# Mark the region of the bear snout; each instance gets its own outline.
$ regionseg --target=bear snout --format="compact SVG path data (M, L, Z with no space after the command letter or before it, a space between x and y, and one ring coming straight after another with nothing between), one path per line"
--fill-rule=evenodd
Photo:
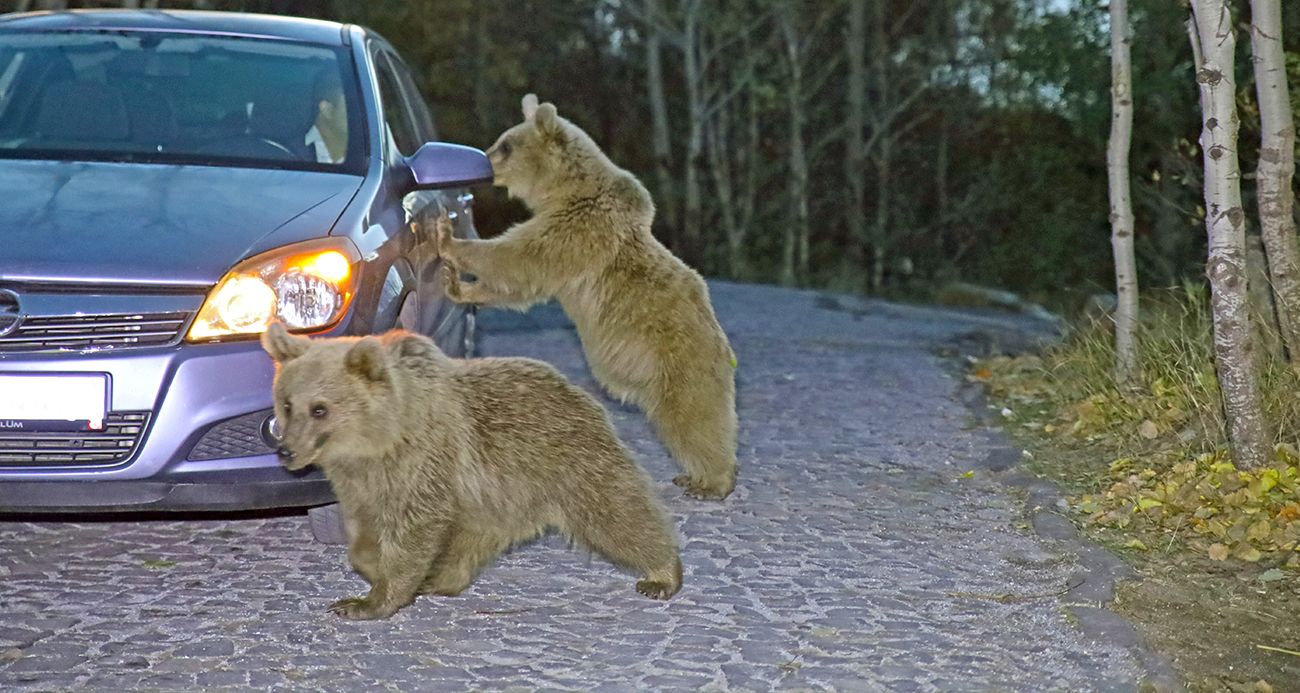
M295 453L288 448L282 445L276 449L276 453L281 464L287 466L291 464L295 457Z

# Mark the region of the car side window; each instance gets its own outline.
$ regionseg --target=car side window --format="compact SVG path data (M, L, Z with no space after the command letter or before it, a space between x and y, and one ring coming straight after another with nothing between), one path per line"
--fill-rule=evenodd
M401 88L389 61L381 50L372 54L374 57L379 90L388 133L397 149L404 156L410 156L423 143L402 94Z
M429 110L424 99L413 78L409 69L399 57L393 54L388 54L392 64L392 70L402 88L406 100L410 107L410 111L413 117L417 135L422 143L437 140L436 129Z

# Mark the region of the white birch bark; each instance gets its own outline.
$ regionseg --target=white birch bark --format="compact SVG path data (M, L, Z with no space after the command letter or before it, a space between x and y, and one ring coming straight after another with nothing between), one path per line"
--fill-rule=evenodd
M721 223L728 247L727 267L734 272L737 258L737 247L736 239L742 236L742 232L738 225L736 205L736 194L732 170L733 142L731 116L733 108L720 108L715 110L706 121L704 131L708 163L712 177L714 194Z
M894 113L890 89L888 31L886 24L888 16L886 0L874 0L873 63L877 85L877 131L872 138L878 140L876 158L877 168L877 196L876 219L871 233L872 257L870 284L873 293L879 293L883 284L890 207L889 200L890 196L892 143L889 131Z
M1211 287L1211 302L1217 372L1236 464L1241 468L1255 468L1265 463L1270 448L1258 391L1253 332L1250 325L1245 252L1245 214L1242 207L1237 146L1239 124L1235 100L1236 94L1234 72L1235 29L1225 0L1192 0L1193 19L1187 28L1199 55L1196 77L1201 97L1203 127L1200 143L1203 150L1206 218L1209 252L1207 271Z
M662 51L663 33L656 23L651 23L648 27L649 36L647 40L647 85L652 123L652 147L655 163L658 210L664 224L674 236L678 233L678 209L672 174L671 145L662 68ZM651 17L660 17L659 0L646 0L646 12Z
M777 13L776 19L786 46L787 61L790 72L786 91L789 123L788 192L791 204L792 223L786 225L780 278L782 285L795 285L799 279L807 277L809 236L808 165L804 137L804 119L803 51L793 16L796 8L786 3Z
M701 0L691 0L686 4L683 47L683 68L688 100L688 132L685 168L683 221L682 228L682 260L699 268L703 259L702 206L700 168L704 145L704 124L707 114L703 83L703 67L701 59L703 34L700 24Z
M1121 386L1131 385L1139 367L1136 334L1138 305L1138 289L1134 245L1134 219L1131 200L1129 163L1133 113L1130 43L1127 14L1127 0L1110 0L1112 76L1112 122L1107 152L1112 240L1118 302L1115 314L1116 332L1115 378Z
M1289 99L1282 38L1281 8L1279 0L1252 0L1251 44L1261 123L1261 144L1256 179L1261 231L1267 256L1276 313L1283 341L1292 362L1300 362L1300 252L1297 248L1293 190L1295 130Z
M849 193L846 217L849 240L857 260L865 265L869 250L865 217L866 185L865 172L867 160L864 139L866 100L866 72L865 55L866 33L866 0L849 0L848 15L848 29L846 33L846 52L848 59L847 99L848 103L845 161L845 175Z
M758 163L760 138L758 102L753 73L755 56L751 51L751 43L746 36L742 41L746 63L730 74L732 81L744 84L746 93L745 108L730 100L714 109L706 122L705 132L709 164L726 241L728 277L745 279L749 273L745 244L752 226L756 209Z

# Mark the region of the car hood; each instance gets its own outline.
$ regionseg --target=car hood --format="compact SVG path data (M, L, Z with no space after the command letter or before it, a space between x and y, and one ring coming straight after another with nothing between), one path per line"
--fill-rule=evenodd
M83 282L139 285L210 286L235 264L251 253L300 240L326 235L360 185L361 177L334 173L181 165L3 160L0 168L0 280L43 282Z

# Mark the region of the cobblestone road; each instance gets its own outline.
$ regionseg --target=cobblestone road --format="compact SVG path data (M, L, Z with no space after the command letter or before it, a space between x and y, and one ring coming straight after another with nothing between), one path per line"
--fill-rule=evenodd
M1067 545L1035 534L1023 506L979 464L998 451L998 436L969 425L970 416L932 350L980 322L940 311L821 296L815 293L719 283L712 285L715 305L739 357L740 483L725 504L687 500L668 481L676 471L638 412L607 402L622 435L655 477L680 530L686 585L668 604L636 595L632 578L551 538L509 552L459 598L422 598L387 622L353 623L325 613L332 600L363 593L365 585L348 567L343 547L312 543L305 516L80 523L0 522L0 691L458 691L552 690L611 691L1137 691L1147 673L1142 652L1121 641L1086 635L1063 594L1082 569ZM487 315L483 352L543 357L593 391L574 334L553 308L516 317ZM1007 594L1037 597L1009 603L981 597Z

